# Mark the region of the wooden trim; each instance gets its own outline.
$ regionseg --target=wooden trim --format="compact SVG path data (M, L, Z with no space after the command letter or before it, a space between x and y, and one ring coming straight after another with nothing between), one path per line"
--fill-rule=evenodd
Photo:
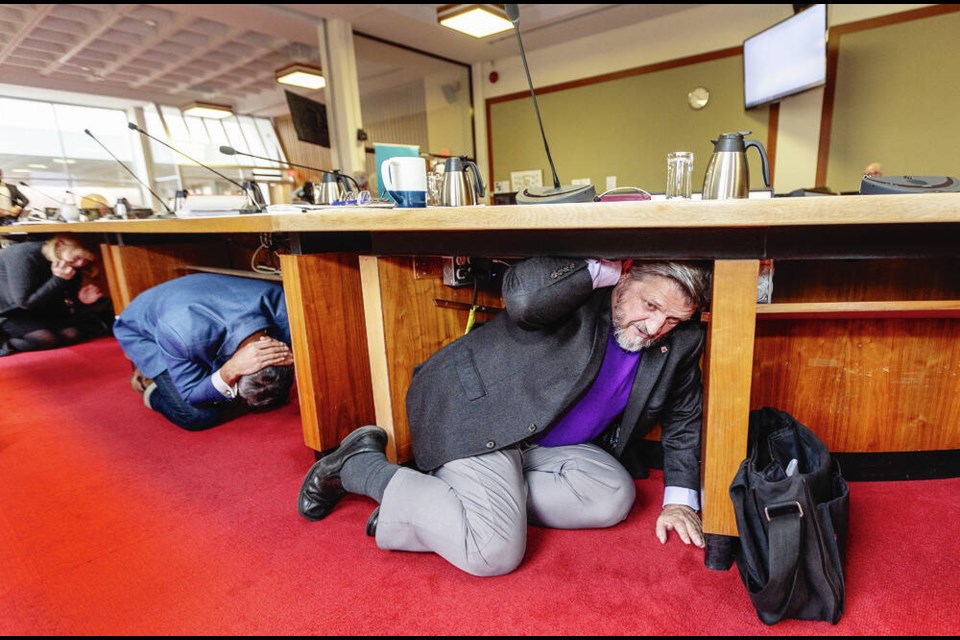
M704 533L737 536L737 529L732 506L727 492L740 461L746 456L754 348L756 296L759 268L759 260L719 260L714 263L712 319L708 329L704 363L704 400L702 456L703 519Z
M123 310L124 306L121 301L121 288L119 280L120 276L117 270L117 266L114 259L113 246L105 243L100 245L101 254L110 297L115 315L119 315Z
M757 320L808 319L846 319L955 318L960 317L960 300L948 300L946 301L922 301L840 302L804 303L776 303L757 306Z
M827 62L826 79L821 110L820 130L815 177L815 186L825 186L829 158L830 142L832 130L832 120L836 89L836 80L838 68L839 52L839 33L829 38L827 46Z
M768 161L769 171L769 183L768 187L772 189L775 182L777 146L780 110L780 103L778 102L769 105L768 112L768 135L766 147L766 153Z
M830 35L840 36L844 34L884 27L920 19L945 15L960 11L960 4L937 4L917 9L900 12L829 27Z
M733 47L664 61L642 66L542 87L536 87L537 96L606 82L706 62L742 54L742 46ZM530 97L529 89L524 91L508 94L486 99L489 114L489 105ZM488 119L488 138L489 136L489 117Z
M373 383L373 400L377 425L388 432L387 458L394 462L398 461L398 450L393 413L393 405L390 390L390 371L386 343L386 330L383 317L383 299L379 271L379 259L375 256L359 256L360 272L370 371Z
M264 280L278 282L282 282L282 277L280 274L264 273L248 270L210 267L197 265L184 265L174 268L178 270L193 272L209 273Z
M859 302L814 302L758 304L756 310L757 320L795 320L888 319L933 318L960 318L960 300L924 301L881 301ZM700 319L702 323L709 324L711 320L711 312L702 312Z

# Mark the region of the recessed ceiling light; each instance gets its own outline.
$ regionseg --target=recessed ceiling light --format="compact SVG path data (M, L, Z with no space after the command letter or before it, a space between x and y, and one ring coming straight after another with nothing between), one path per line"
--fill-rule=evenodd
M324 88L326 84L321 68L310 64L297 62L276 70L275 75L276 81L280 83L295 86L316 90Z
M443 5L437 9L438 19L439 24L477 38L481 38L510 29L513 25L500 5L486 4L465 4L463 5Z
M229 106L197 101L185 106L182 110L183 115L195 117L222 119L233 115L233 109Z

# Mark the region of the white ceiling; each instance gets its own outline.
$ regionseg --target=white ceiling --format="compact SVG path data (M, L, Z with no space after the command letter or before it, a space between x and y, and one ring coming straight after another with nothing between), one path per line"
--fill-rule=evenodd
M290 62L314 60L318 65L317 26L320 19L335 19L350 23L355 31L466 64L486 62L520 53L513 30L479 40L437 25L435 4L0 4L0 80L7 84L182 106L194 100L232 105L238 112L268 116L287 111L282 89L274 80L274 71ZM519 4L519 28L526 52L699 6L682 4ZM369 52L357 43L357 64L360 81L375 81L391 72L368 39ZM416 56L395 56L392 65L409 67Z

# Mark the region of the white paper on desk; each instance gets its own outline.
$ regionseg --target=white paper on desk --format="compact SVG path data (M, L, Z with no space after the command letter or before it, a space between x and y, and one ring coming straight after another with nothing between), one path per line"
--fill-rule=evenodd
M272 204L267 206L267 214L292 213L304 213L308 211L318 210L326 208L330 208L330 205L315 205L303 203L299 203L295 204Z
M248 200L246 195L189 195L186 200L181 210L175 214L179 217L198 217L232 215L240 215L240 210L247 206Z

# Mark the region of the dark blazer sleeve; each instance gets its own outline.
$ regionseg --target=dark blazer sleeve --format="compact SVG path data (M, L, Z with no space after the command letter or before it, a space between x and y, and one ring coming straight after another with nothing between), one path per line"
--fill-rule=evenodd
M512 321L524 329L540 329L554 324L580 307L590 298L593 292L593 283L585 260L577 258L536 257L513 265L504 276L503 293L505 307Z
M701 374L699 363L705 336L700 330L696 335L699 339L693 349L685 352L672 380L671 392L661 418L662 435L661 440L664 458L664 486L680 486L696 490L700 490L700 469L703 393Z
M75 284L52 274L50 263L41 257L26 255L21 255L19 259L6 260L6 264L8 295L11 303L24 310L30 310L54 301L61 301L70 294Z

